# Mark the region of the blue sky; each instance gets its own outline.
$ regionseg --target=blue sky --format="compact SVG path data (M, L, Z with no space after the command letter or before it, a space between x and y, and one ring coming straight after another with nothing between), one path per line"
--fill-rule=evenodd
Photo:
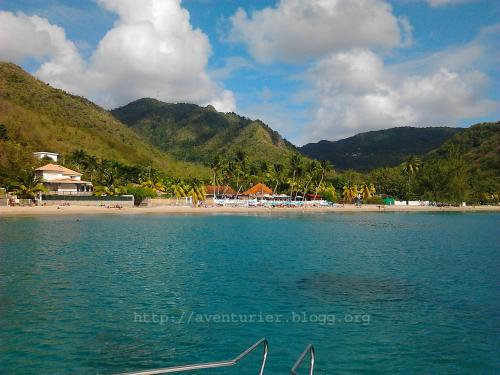
M203 105L212 103L222 110L232 110L253 118L260 118L295 143L341 138L365 131L403 125L422 126L466 126L476 122L499 119L500 86L499 71L500 2L487 0L468 1L444 0L330 0L285 0L281 2L268 0L185 0L179 5L175 0L147 0L133 3L127 0L76 1L46 0L0 0L0 9L7 20L0 29L0 39L12 44L0 49L0 59L13 61L55 86L84 95L107 107L113 107L144 96L152 96L167 101L190 101ZM150 2L161 21L156 21L154 12L136 18L137 7ZM139 24L150 21L154 23L156 32L135 28ZM151 54L151 60L141 68L141 48ZM25 39L42 40L32 47L22 45ZM57 26L66 33L62 42L59 32L50 26ZM381 19L373 22L366 14L373 14ZM40 34L40 28L49 33L49 40ZM155 49L169 52L156 56ZM38 16L44 21L33 21L32 16ZM100 41L104 48L95 52ZM357 8L352 6L353 2L363 3Z

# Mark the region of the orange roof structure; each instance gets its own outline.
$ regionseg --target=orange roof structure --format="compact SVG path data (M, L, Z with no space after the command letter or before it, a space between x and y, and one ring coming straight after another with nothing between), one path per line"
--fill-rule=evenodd
M232 195L236 195L237 193L231 186L227 185L217 186L209 185L205 187L206 194L208 195L219 194Z
M266 195L270 195L273 193L272 189L271 189L264 184L262 183L258 183L243 193L241 194L244 195L255 196L260 195L258 196Z
M55 164L50 163L36 169L36 171L45 171L58 172L62 173L66 175L75 176L81 176L82 174L80 173L67 168L56 164Z

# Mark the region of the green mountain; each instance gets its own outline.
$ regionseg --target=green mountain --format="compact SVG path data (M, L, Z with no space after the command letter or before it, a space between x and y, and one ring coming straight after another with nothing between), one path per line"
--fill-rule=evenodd
M441 146L427 154L424 159L424 163L447 159L453 152L463 158L470 174L471 183L475 191L483 191L499 192L500 188L500 122L492 123L480 123L472 126L455 135Z
M336 141L329 141L323 140L317 143L310 143L298 148L302 153L312 158L331 161L336 168L343 170L352 169L364 172L380 167L389 167L398 165L404 161L411 155L421 156L440 146L446 141L464 129L460 128L438 127L417 128L413 127L398 127L384 130L366 132L344 139Z
M0 62L0 168L19 153L27 154L36 151L52 151L66 155L77 149L81 149L100 158L116 160L129 165L149 165L175 175L207 175L207 168L189 163L180 162L166 152L157 149L146 142L126 126L117 120L107 111L84 98L69 94L62 90L56 89L35 78L15 64Z
M152 99L145 98L116 109L111 112L117 119L126 124L139 135L158 148L164 150L182 160L196 162L207 163L215 154L235 155L238 150L244 151L250 161L283 162L296 148L260 120L251 120L233 113L225 113L217 112L212 106L202 107L192 104L171 104Z

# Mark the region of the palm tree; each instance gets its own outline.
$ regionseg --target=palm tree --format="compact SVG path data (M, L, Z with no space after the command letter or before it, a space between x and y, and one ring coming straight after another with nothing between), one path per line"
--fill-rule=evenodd
M331 164L328 160L321 160L319 163L318 169L321 176L320 180L316 187L315 194L317 196L318 192L321 188L325 175L333 168Z
M403 165L403 170L406 174L410 176L414 176L420 169L421 165L421 163L420 159L413 155L411 155Z
M301 154L297 153L293 153L290 158L290 169L291 179L290 188L291 186L290 193L290 197L292 197L294 188L296 185L296 178L301 175L303 158Z
M170 188L172 192L177 198L182 198L187 196L186 189L187 191L186 185L181 179L175 179L172 183L170 187Z
M106 186L100 185L102 186L96 186L94 189L93 194L97 196L114 196L121 195L126 193L126 188L121 186L109 185L111 186Z
M321 190L317 190L323 194L327 194L330 195L333 201L335 200L337 195L335 187L330 183L327 183Z
M417 174L420 169L421 165L421 163L420 159L413 155L411 155L403 165L402 171L408 176L408 195L412 194L411 193L411 185L413 177Z
M206 193L205 190L205 184L201 181L197 179L193 179L189 187L188 196L192 197L193 205L195 205L196 206L199 201L203 201L205 198Z
M97 170L98 162L97 157L92 155L89 155L86 162L85 171L89 176L90 178L90 180L92 183L94 179L94 175Z
M275 180L275 186L273 190L273 195L275 195L277 191L278 186L281 179L281 176L283 172L283 165L279 163L274 163L272 169L272 174Z
M305 169L306 173L304 186L303 189L304 201L305 197L309 190L309 188L315 179L321 174L321 170L320 163L314 160L312 160L307 164Z
M166 191L166 187L162 181L160 180L144 180L146 181L141 181L141 184L139 184L143 187L152 189L158 192L164 192Z
M375 192L375 188L373 184L371 183L363 183L360 187L359 193L360 193L363 199L368 199L372 197Z
M243 151L239 150L236 154L234 162L230 164L231 173L236 176L236 184L237 192L236 196L237 198L244 184L243 180L247 177L247 160L246 155Z
M47 189L43 186L41 177L37 176L33 170L28 170L30 171L26 171L19 176L19 179L12 184L13 189L13 193L19 198L24 199L31 199L33 200L41 193L47 192Z
M345 201L351 202L356 198L358 193L358 189L357 185L353 184L351 183L353 182L348 181L343 187L343 197Z
M88 159L90 158L90 155L86 153L83 149L79 149L74 151L70 154L68 158L70 163L72 163L79 169L83 171L88 163Z
M215 190L215 186L216 186L218 186L217 181L217 175L220 171L222 167L222 161L219 155L215 155L210 164L210 167L212 171L213 175L213 185ZM217 187L217 196L219 193L219 188Z

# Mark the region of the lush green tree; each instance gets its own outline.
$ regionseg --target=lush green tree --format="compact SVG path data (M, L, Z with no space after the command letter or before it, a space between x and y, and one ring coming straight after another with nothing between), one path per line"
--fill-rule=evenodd
M330 202L335 202L337 199L337 195L335 187L331 184L329 183L325 183L327 184L322 184L320 190L318 190L318 193L326 200Z
M448 152L445 158L434 159L426 162L418 179L420 193L424 198L436 201L440 201L458 203L466 200L470 191L468 167L458 148L451 148Z
M31 149L20 144L8 140L4 141L0 140L0 186L9 186L17 181L23 172L37 166L38 160L34 158L33 154Z
M139 206L145 200L149 198L155 198L157 195L156 190L148 187L140 186L129 185L126 189L126 194L135 196L134 197L134 205Z
M12 183L12 187L11 191L19 198L26 199L34 199L41 193L47 192L47 189L43 185L41 177L37 176L33 170L26 170L19 174L17 179Z
M116 196L123 195L127 193L127 188L122 186L116 186L112 184L113 185L105 186L102 185L94 187L93 195L98 196Z
M387 195L395 198L402 199L406 196L407 188L407 184L406 179L402 173L401 168L379 168L370 172L368 176L370 180L374 181L375 188L379 193Z

